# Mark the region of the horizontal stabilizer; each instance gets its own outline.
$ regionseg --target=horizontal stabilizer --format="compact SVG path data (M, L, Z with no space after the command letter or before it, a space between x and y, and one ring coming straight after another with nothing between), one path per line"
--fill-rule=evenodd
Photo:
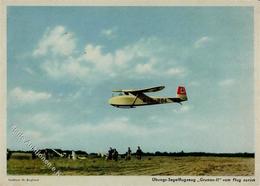
M175 102L179 103L183 101L181 98L169 98L174 102Z

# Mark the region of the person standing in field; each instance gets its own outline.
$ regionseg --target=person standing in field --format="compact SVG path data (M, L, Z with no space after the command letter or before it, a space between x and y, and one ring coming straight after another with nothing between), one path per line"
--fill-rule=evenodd
M113 150L111 146L108 151L107 161L108 160L112 160L112 158Z
M128 152L127 150L125 160L131 160L131 150L129 146L128 148Z
M136 152L136 158L139 160L141 160L142 153L143 153L139 145L138 148Z
M115 149L117 148L113 149L112 158L113 160L117 161L118 159L118 151Z

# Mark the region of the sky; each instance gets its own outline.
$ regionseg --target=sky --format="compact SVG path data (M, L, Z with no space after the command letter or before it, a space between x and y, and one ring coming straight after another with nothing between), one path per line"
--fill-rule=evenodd
M38 148L57 148L75 150L84 150L88 152L106 152L109 147L114 147L121 153L127 152L127 146L134 150L140 145L144 152L166 151L171 152L255 152L254 131L254 80L253 7L65 7L9 6L7 13L7 146L11 149L30 150L11 132L14 125ZM165 90L148 94L152 96L160 96L175 97L177 85L186 86L188 100L182 104L168 104L140 107L133 109L119 109L109 105L108 100L112 95L112 89L128 89L143 88L165 85Z

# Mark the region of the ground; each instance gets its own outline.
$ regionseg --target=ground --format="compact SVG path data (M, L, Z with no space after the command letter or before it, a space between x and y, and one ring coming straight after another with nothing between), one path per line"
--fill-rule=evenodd
M130 161L126 161L123 159L118 160L117 162L113 161L107 161L102 158L88 158L80 160L79 159L75 160L59 158L53 159L50 160L52 167L54 167L62 173L62 175L161 175L184 176L254 176L254 158L232 157L191 157L193 156L184 157L151 156L153 157L145 157L141 160L138 160L133 157ZM33 160L30 158L26 159L22 158L21 159L11 158L7 163L7 173L10 175L52 175L53 171L48 167L39 159Z

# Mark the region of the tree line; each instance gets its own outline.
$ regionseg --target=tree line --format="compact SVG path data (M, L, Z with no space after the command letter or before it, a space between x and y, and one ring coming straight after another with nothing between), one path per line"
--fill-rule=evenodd
M185 151L177 152L170 152L164 151L166 152L155 151L157 152L142 152L142 155L145 156L171 156L176 157L195 156L204 156L211 157L209 156L216 157L244 157L253 158L255 157L255 153L242 152L236 153L219 153L201 152L183 152ZM100 154L98 153L87 153L86 151L78 150L73 151L78 155L91 156L97 156ZM32 151L25 151L19 150L10 151L13 153L32 153ZM60 153L71 153L72 150L68 150L54 149ZM47 149L48 152L54 152L50 149ZM135 153L132 153L132 155L135 155ZM119 154L122 155L124 154Z

